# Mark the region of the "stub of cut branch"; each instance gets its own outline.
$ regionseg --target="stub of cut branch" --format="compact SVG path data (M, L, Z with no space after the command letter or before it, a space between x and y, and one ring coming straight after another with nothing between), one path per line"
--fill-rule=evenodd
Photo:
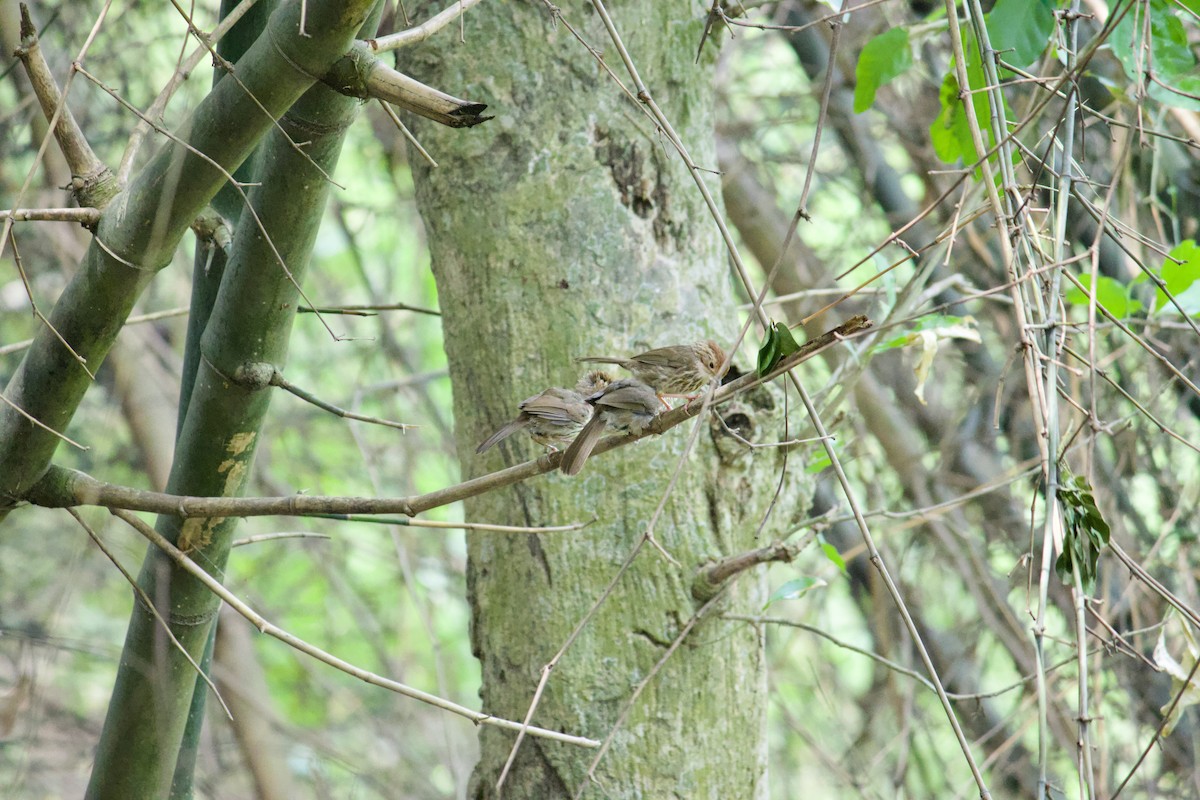
M388 66L375 56L365 42L356 42L350 52L336 63L322 81L340 93L362 99L376 99L393 104L418 115L452 128L472 127L493 118L482 114L487 108L486 104L459 99L424 84Z
M794 560L802 548L802 544L788 544L777 542L767 546L725 558L703 565L698 571L692 584L691 592L694 599L701 602L709 601L735 576L760 564L778 561L789 563Z

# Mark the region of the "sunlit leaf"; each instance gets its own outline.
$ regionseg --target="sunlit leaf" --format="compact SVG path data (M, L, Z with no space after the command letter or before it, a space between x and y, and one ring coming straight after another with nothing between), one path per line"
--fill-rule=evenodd
M820 449L813 459L805 464L805 472L809 474L816 474L831 466L831 461L826 451Z
M1176 614L1175 609L1168 609L1153 651L1153 659L1156 666L1171 676L1171 695L1180 697L1177 703L1173 700L1162 706L1160 710L1165 716L1163 730L1163 736L1170 735L1183 713L1190 707L1200 703L1200 680L1192 673L1200 650L1190 625ZM1178 630L1181 634L1170 638L1182 640L1180 659L1176 659L1171 653L1168 636Z
M1164 261L1160 275L1168 291L1189 316L1200 313L1200 290L1194 290L1194 286L1200 278L1200 249L1194 240L1189 239L1182 242L1173 249ZM1156 294L1155 310L1162 310L1166 307L1174 311L1175 307L1169 300L1166 293L1159 289Z
M870 107L874 102L877 90L909 69L913 63L907 28L897 27L871 39L862 49L856 68L856 80L854 104L854 112L860 113Z
M847 572L844 560L836 548L826 540L822 534L817 534L816 538L819 545L827 559L835 565L843 573Z
M1143 310L1144 306L1140 301L1130 295L1130 288L1109 276L1098 276L1095 293L1097 303L1119 320ZM1073 285L1065 291L1065 298L1068 303L1078 306L1088 306L1091 289L1091 275L1086 273L1079 276L1078 280L1089 291L1086 293Z
M919 352L917 362L914 368L917 380L915 394L921 403L925 405L924 388L931 371L941 341L948 339L964 339L978 343L982 340L974 327L975 321L971 316L963 317L943 315L932 315L920 319L909 329L875 346L873 350L878 351L903 347L917 347Z
M1053 4L1047 0L997 0L992 10L985 17L991 44L999 53L1001 59L1018 67L1032 65L1046 48L1055 24Z
M801 598L813 589L826 586L827 582L819 578L811 577L802 577L788 581L772 592L763 608L765 609L776 602Z

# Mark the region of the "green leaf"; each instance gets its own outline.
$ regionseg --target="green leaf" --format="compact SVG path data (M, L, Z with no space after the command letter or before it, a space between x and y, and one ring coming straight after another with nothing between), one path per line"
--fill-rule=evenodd
M1090 487L1084 478L1076 476L1072 481L1064 470L1064 483L1058 490L1057 495L1062 507L1064 523L1064 539L1063 550L1055 564L1056 571L1063 583L1069 583L1072 573L1077 573L1084 591L1090 594L1095 590L1099 552L1110 543L1110 529L1097 506Z
M846 572L845 562L836 548L832 544L828 543L822 534L818 533L816 537L818 543L827 559L835 565L844 575Z
M1130 80L1138 85L1144 85L1148 96L1165 105L1200 111L1200 101L1184 94L1200 95L1200 74L1197 70L1196 55L1188 41L1187 31L1176 6L1166 0L1150 0L1150 3L1137 3L1118 23L1109 39L1110 47ZM1146 53L1145 26L1147 13L1149 18L1149 39L1148 58ZM1147 79L1144 73L1148 66L1156 78L1167 86Z
M930 137L937 157L945 163L953 164L962 161L975 161L975 152L964 111L959 96L959 84L953 71L948 71L944 77L939 93L941 111L930 127Z
M779 601L801 598L811 590L826 586L827 582L819 578L809 577L801 577L785 583L772 592L763 608L764 609Z
M780 360L798 351L801 347L796 341L788 327L772 320L766 334L766 338L758 351L757 374L763 376L770 372L778 364Z
M786 357L798 351L800 347L793 336L790 329L785 325L781 325L777 323L776 328L779 339L779 354L781 359Z
M963 100L958 97L961 90L953 64L945 76L939 92L940 112L930 128L930 135L936 155L946 163L954 164L961 161L966 164L973 164L979 160L979 154L976 150ZM981 90L987 85L977 43L971 31L963 31L963 44L969 88L974 91L963 96L971 101L984 143L989 150L997 145L991 124L992 116L987 92ZM1005 117L1012 120L1012 114L1002 93L998 95L1004 106ZM1014 164L1021 160L1018 148L1011 148L1011 157ZM983 178L982 168L976 166L973 174L977 181ZM999 184L1001 177L1000 170L994 170L994 180ZM988 161L995 164L997 157L993 152Z
M854 111L860 114L873 104L878 89L906 71L912 66L913 62L907 28L896 27L871 39L862 49L856 68L856 82L854 102Z
M1200 278L1200 248L1193 239L1183 241L1171 251L1161 267L1160 275L1168 291L1189 316L1200 313L1200 290L1189 291ZM1160 289L1156 292L1155 311L1170 305L1166 292Z
M1095 292L1096 301L1115 317L1121 320L1144 309L1143 303L1130 295L1129 287L1108 276L1099 276ZM1086 306L1090 303L1088 295L1092 292L1090 274L1079 275L1079 280L1086 292L1072 285L1065 291L1065 298L1071 305Z
M779 360L779 335L775 324L773 320L766 332L766 337L758 352L757 367L757 373L760 377L766 375Z
M1017 67L1024 67L1033 64L1046 48L1055 24L1052 3L1047 0L997 0L991 12L984 16L992 45L999 53L1001 59Z
M832 462L827 452L821 449L813 460L807 462L804 469L807 474L817 474L830 466Z

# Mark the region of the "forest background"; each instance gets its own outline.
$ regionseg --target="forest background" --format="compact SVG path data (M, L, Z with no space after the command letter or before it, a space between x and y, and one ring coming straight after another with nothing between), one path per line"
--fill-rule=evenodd
M17 2L0 2L5 75L0 84L0 205L6 212L0 263L0 497L0 793L7 797L664 797L972 797L1199 797L1196 505L1200 495L1200 248L1200 5L1195 0L806 3L312 3L144 4L31 3L25 31ZM730 350L736 385L660 419L662 435L598 455L575 480L552 471L558 458L519 438L481 457L473 447L541 387L574 382L577 358L711 337ZM219 503L180 518L178 496L283 498L269 511ZM214 641L209 624L221 603L174 558L183 550L228 588ZM749 386L807 339L822 344L787 376ZM65 86L72 125L47 134ZM154 102L175 75L168 105Z

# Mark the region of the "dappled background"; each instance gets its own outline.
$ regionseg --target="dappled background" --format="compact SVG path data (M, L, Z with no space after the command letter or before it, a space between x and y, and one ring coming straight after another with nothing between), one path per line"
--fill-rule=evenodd
M1072 116L1048 90L1065 60L1050 3L998 3L988 22L1006 64L1008 119L1019 127L1013 169L1030 226L1017 249L1041 269L1017 301L983 183L959 159L974 163L967 124L949 108L956 95L944 8L896 1L866 4L835 30L824 3L731 4L711 28L701 57L716 59L718 164L707 164L756 285L770 278L766 314L811 337L860 312L874 319L877 331L799 369L837 443L847 477L996 797L1034 796L1042 734L1054 796L1078 797L1079 684L1086 686L1091 783L1107 798L1133 773L1124 797L1197 796L1195 687L1179 695L1197 660L1196 510L1200 492L1198 359L1200 136L1194 51L1200 32L1195 2L1138 4L1072 86L1088 109L1074 117L1076 192L1055 246L1054 187L1063 163L1050 138ZM442 327L409 165L418 156L377 103L369 103L348 137L304 292L325 315L301 314L291 340L287 379L348 410L419 426L407 432L338 418L282 392L272 402L248 494L417 495L460 481ZM820 473L812 508L773 525L799 552L766 572L772 599L752 623L767 626L771 796L884 797L970 797L978 794L916 650L867 554L845 498L798 400L789 393L790 459L779 481ZM211 702L196 777L201 797L252 797L258 771L289 797L464 797L477 748L473 725L322 666L224 613L213 675L236 714L232 722ZM480 671L469 645L463 533L394 520L346 521L261 517L243 522L225 583L272 622L359 666L477 708ZM81 795L116 671L131 599L128 582L64 511L21 509L0 527L0 793L17 798ZM65 434L89 449L61 446L55 460L116 484L161 489L169 463L192 267L192 237L152 283ZM1050 576L1046 611L1038 605L1045 506L1040 416L1031 407L1022 337L1045 336L1047 318L1069 334L1063 347L1037 350L1058 369L1057 446L1078 536L1113 539L1092 573ZM7 248L0 260L0 376L7 383L37 325L29 300L47 312L88 244L87 231L65 222L23 222L14 227L27 285ZM190 43L177 10L132 3L107 17L85 59L88 70L137 108L147 108ZM46 126L14 60L16 4L0 2L6 74L0 85L0 198L14 198L34 165ZM118 164L135 118L100 87L76 76L70 105L102 160ZM48 59L61 77L97 19L99 2L35 6ZM67 175L51 144L20 204L27 208L68 206ZM135 574L146 546L101 508L82 511L123 567ZM208 90L212 65L203 61L165 112L172 129ZM1118 5L1082 4L1081 50ZM454 47L496 46L471 39L472 12L440 34ZM733 363L752 371L763 332L752 328ZM1053 297L1022 331L1015 306L1035 295ZM422 515L431 521L463 521L457 504ZM780 249L800 203L806 213L786 254ZM629 103L630 125L650 125L614 85L612 103ZM217 14L207 3L191 12L208 29ZM608 80L581 45L580 68ZM405 28L401 10L389 9L385 26ZM583 19L583 6L567 6L564 21Z

